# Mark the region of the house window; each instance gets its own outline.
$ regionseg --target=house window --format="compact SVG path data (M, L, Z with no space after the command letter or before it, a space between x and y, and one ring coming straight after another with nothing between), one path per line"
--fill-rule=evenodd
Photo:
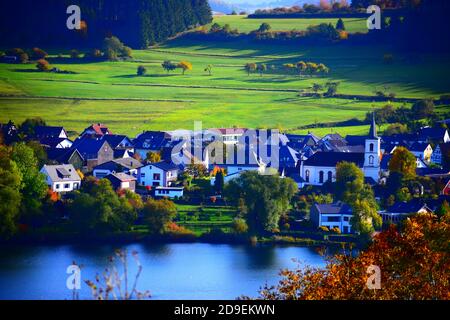
M306 170L305 175L305 179L308 184L310 181L310 171L308 170Z
M349 217L347 215L345 218L344 216L344 221L348 221L347 222L349 221Z
M319 183L324 183L324 173L325 172L321 171L319 173Z
M153 176L153 180L160 180L161 179L161 175L160 174L156 174L156 172Z
M369 156L369 164L372 165L374 164L374 157L373 156Z
M70 188L70 184L64 184L64 189L66 189Z
M158 182L153 182L153 186L156 187L160 186L160 183Z
M73 187L74 187L75 190L79 188L79 187L78 183L74 183Z
M60 184L56 184L55 187L56 189L60 189Z
M374 150L374 145L372 142L370 145L370 152L373 152Z
M328 174L327 180L328 182L332 182L332 175L333 175L332 171L329 171Z
M145 178L145 173L141 173L141 178Z

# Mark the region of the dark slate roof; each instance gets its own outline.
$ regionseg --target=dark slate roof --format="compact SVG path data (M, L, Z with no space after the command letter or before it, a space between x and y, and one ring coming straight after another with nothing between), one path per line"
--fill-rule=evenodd
M433 128L427 127L429 128L422 128L418 131L419 139L422 141L435 140L439 141L443 140L445 134L447 130L444 128Z
M114 149L118 147L121 142L126 139L128 139L131 144L131 141L127 136L123 135L118 135L108 134L110 135L105 135L100 139L107 141L110 146Z
M62 142L66 140L70 140L65 138L49 137L45 137L38 140L41 145L47 146L51 148L55 148Z
M309 166L335 167L339 162L349 162L354 163L361 168L364 164L364 153L353 153L331 152L317 152L304 162L304 165Z
M350 206L346 204L339 202L331 204L317 204L317 203L314 205L317 210L320 214L352 214L352 210Z
M79 151L82 156L86 159L93 159L97 158L98 154L98 153L104 144L108 142L105 141L100 139L92 139L88 137L83 137L75 140L72 146L72 149L75 149Z
M145 166L147 166L151 165L161 169L165 171L171 171L178 170L179 168L178 166L170 162L162 161L161 162L155 163L150 163Z
M396 135L387 136L383 136L381 137L382 141L382 143L387 144L392 144L396 145L401 144L405 144L409 142L413 142L417 140L417 135L413 134L394 134Z
M347 135L345 139L347 141L348 145L353 146L365 145L365 141L367 138L367 136L351 135Z
M63 127L42 126L41 126L36 126L35 129L35 136L38 138L58 138L60 134L64 129Z
M48 159L51 160L56 161L60 163L67 163L70 158L74 153L78 153L82 160L83 156L75 149L69 148L71 149L57 148L47 148L46 150Z
M94 168L94 170L101 170L118 171L124 168L129 170L132 169L137 169L143 166L139 161L133 158L124 158L120 159L116 159L99 165Z
M166 146L170 140L170 136L166 132L154 131L147 131L137 136L133 141L135 148L142 149L155 150L159 150Z
M295 166L299 160L299 155L297 151L288 146L281 146L279 149L279 158L281 162L281 159L288 158L288 161L293 163Z
M408 147L409 151L418 152L416 151L423 152L429 145L429 143L417 142L415 142Z
M398 202L396 203L387 210L388 212L399 213L416 213L423 208L426 204L419 200L413 200L409 202Z
M449 171L444 169L438 168L432 168L426 167L428 168L417 168L416 170L416 174L419 176L426 176L441 175L445 176L448 175Z

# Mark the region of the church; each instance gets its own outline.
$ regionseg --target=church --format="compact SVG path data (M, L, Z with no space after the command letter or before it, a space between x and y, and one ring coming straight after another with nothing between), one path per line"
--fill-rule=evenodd
M369 133L365 138L364 145L364 152L317 152L306 160L300 161L300 174L303 186L309 185L320 186L327 182L334 182L336 179L336 167L339 162L348 162L355 163L364 173L366 180L369 184L374 184L378 183L380 178L381 148L381 139L377 134L375 118L374 115L372 121Z

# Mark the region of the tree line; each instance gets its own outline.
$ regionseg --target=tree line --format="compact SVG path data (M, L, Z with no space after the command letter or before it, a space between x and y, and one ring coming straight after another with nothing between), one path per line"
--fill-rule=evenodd
M14 2L6 1L0 3L0 37L4 45L55 46L78 46L91 47L96 46L106 37L115 35L134 48L142 48L165 40L179 33L191 28L210 23L212 19L211 10L207 0L132 0L128 1L114 0L80 0L74 1L64 0L60 1L46 0L41 1L25 0L19 0ZM78 5L81 9L81 17L82 21L80 30L70 30L65 26L69 15L65 13L69 5Z

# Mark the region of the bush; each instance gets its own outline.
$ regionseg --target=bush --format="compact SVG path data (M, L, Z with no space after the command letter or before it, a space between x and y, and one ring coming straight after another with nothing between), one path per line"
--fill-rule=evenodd
M85 55L85 58L98 59L102 57L103 55L101 51L102 50L97 49L93 49L90 53Z
M48 61L45 60L45 59L41 59L37 61L36 67L39 71L46 72L50 70L51 70L51 66Z
M48 55L48 53L43 50L39 48L33 48L32 51L32 58L36 60L45 59Z
M113 37L108 37L104 39L104 50L108 59L108 60L113 61L117 60L119 58L127 58L131 57L132 53L132 49L126 46L116 37L112 36Z
M70 57L73 59L78 59L80 56L80 52L78 50L74 49L70 51Z
M341 234L341 232L340 228L336 227L335 227L330 231L334 232L332 233Z
M330 231L328 227L324 226L321 226L317 229L319 229L319 231L325 232L329 232Z
M240 218L236 218L238 219L234 219L232 229L233 227L234 232L238 234L244 234L248 232L248 226L245 220Z
M140 65L139 67L138 65L137 71L137 75L140 76L145 76L147 72L147 70L144 66Z

